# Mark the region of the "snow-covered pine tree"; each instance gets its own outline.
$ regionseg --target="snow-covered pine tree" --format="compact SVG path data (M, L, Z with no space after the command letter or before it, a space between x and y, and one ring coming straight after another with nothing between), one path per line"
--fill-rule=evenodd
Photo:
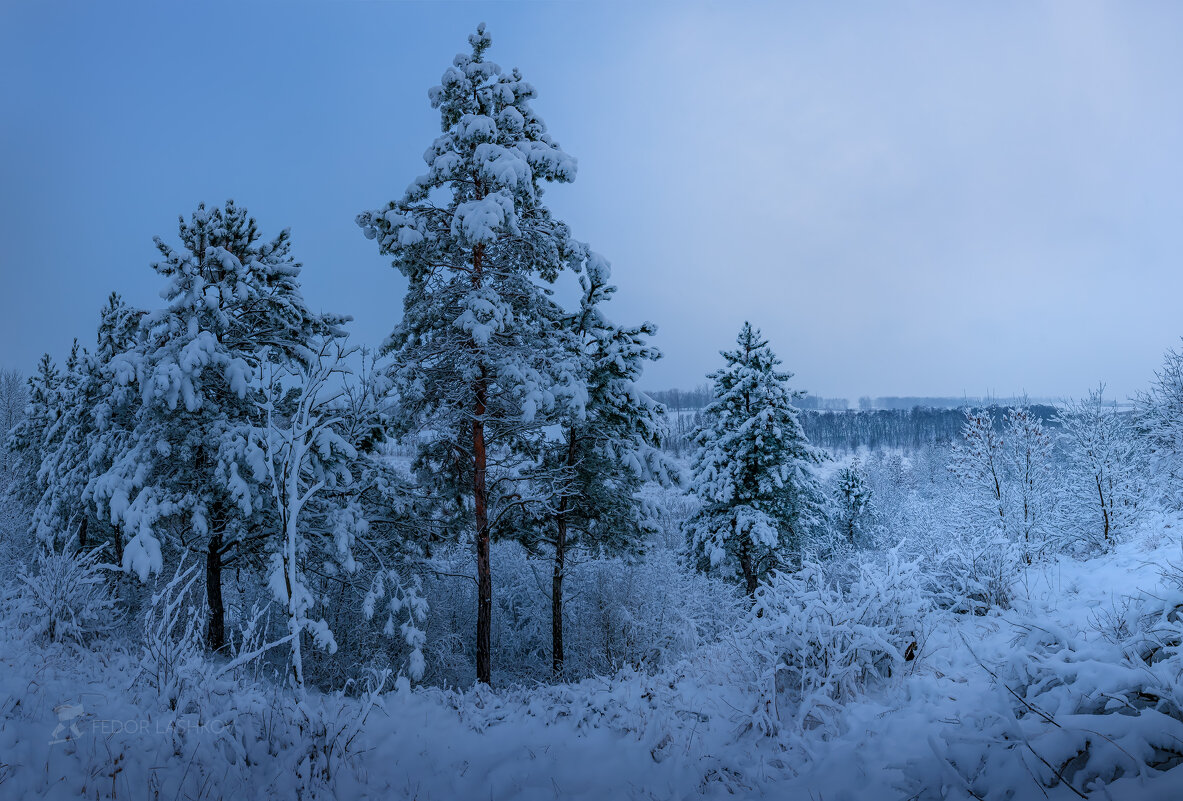
M67 498L69 520L50 519L48 527L41 521L42 509L47 497L51 497L69 474L76 458L73 423L76 411L80 409L78 399L85 380L83 364L85 356L75 338L65 365L56 394L56 402L49 416L51 421L44 433L41 449L41 459L36 476L36 504L32 517L34 535L50 548L56 548L60 539L62 548L66 546L66 540L76 539L75 547L82 548L86 545L86 524L74 525L76 503L70 503Z
M88 354L81 352L75 341L62 378L56 420L47 431L37 475L37 503L32 516L35 537L50 548L64 547L73 538L76 549L86 549L89 518L81 501L81 491L86 482L87 434L90 410L88 404Z
M564 662L563 618L563 582L569 550L582 548L604 554L635 552L642 548L644 535L655 530L638 492L648 479L666 485L681 483L681 468L659 449L667 425L664 408L636 386L646 361L656 361L662 354L647 341L657 330L650 322L633 327L616 325L605 316L601 307L617 290L610 282L610 264L597 254L590 254L580 279L582 294L579 311L570 317L567 331L580 365L580 376L586 387L586 406L571 410L562 419L562 437L547 443L537 469L530 473L543 492L536 493L542 500L521 517L507 518L508 535L521 540L532 550L543 544L553 553L551 592L552 632L552 671L560 676Z
M289 233L286 229L271 241L261 239L254 219L231 201L222 208L198 207L187 223L182 216L178 227L182 246L178 251L156 238L162 259L152 266L167 282L161 294L167 305L141 318L135 347L113 357L111 368L117 387L135 386L139 397L132 430L104 473L91 479L85 492L129 536L121 565L143 579L163 566L161 536L170 522L176 548L204 553L209 614L207 641L213 651L225 647L225 607L222 595L222 570L252 542L263 538L274 522L259 513L269 502L262 453L249 435L261 415L249 378L264 359L299 360L310 358L309 343L315 336L340 335L344 317L311 313L303 300L297 279L302 266L291 257Z
M521 468L541 444L544 427L566 408L582 405L582 391L561 332L563 316L544 285L566 267L578 270L588 253L542 203L543 182L572 182L577 164L550 137L530 103L536 92L517 70L507 72L484 58L491 42L483 23L469 39L472 53L458 55L429 94L433 107L440 109L442 132L425 153L428 172L414 181L400 200L358 216L358 224L409 281L402 319L385 346L394 363L392 371L406 424L431 432L416 461L419 475L443 497L452 496L472 519L478 574L476 669L478 682L491 682L490 646L492 589L489 549L491 526L513 504Z
M713 569L725 564L741 578L750 597L760 582L771 570L798 564L811 536L824 524L824 492L813 468L827 458L825 452L809 443L792 402L803 393L790 391L787 384L793 373L776 369L780 362L756 328L746 321L738 334L736 350L721 352L727 364L711 375L714 399L703 413L703 423L695 439L698 449L693 464L692 491L702 505L687 525L692 545Z
M20 371L14 368L0 368L0 436L6 437L24 416L27 403L27 382L23 377Z
M23 530L27 525L27 511L13 495L15 478L20 461L19 454L9 449L10 436L23 418L28 398L28 386L25 377L17 370L0 368L0 532L8 532L7 538L0 534L0 562L8 561L11 565L14 561L6 557L19 551L22 545L15 533ZM5 578L4 568L0 567L0 582Z
M859 460L856 456L850 465L838 471L834 500L838 515L837 523L842 536L850 546L856 545L864 532L873 512L873 493Z

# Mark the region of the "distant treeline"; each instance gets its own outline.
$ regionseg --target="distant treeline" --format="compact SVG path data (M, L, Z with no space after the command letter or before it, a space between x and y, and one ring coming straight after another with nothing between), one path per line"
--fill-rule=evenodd
M1006 408L1019 403L1019 398L952 396L881 396L873 398L865 396L858 398L858 407L859 411L880 410L902 410L909 411L917 408L944 409L963 409L969 406L978 407L985 406ZM1037 399L1031 399L1030 403L1035 403Z
M959 410L969 406L979 407L985 405L993 407L1006 408L1018 402L1017 398L933 396L863 396L857 399L857 410L862 411L886 410L899 411L911 411L918 408L940 410ZM674 411L696 410L705 407L711 399L708 385L704 383L691 390L671 389L649 392L651 396ZM798 400L797 407L802 410L845 411L853 408L848 398L830 398L807 394Z
M834 412L803 410L800 419L810 441L831 450L853 450L863 447L872 449L883 448L909 449L949 443L960 437L965 421L964 408L937 408L917 406L910 409L851 410ZM1056 408L1049 405L1037 404L1030 407L1033 413L1049 428L1057 427L1055 420ZM993 413L996 429L1002 429L1007 407L998 405L989 406Z
M819 410L815 408L802 408L800 420L810 441L831 451L850 451L862 448L875 449L888 448L911 449L948 444L960 437L965 421L964 408L936 408L917 405L909 409L835 410ZM702 407L690 405L686 398L695 398L695 392L682 392L676 396L683 405L677 407L668 399L674 391L651 393L675 413L666 448L677 454L687 452ZM1057 428L1055 406L1033 403L1031 410L1049 428ZM989 407L993 413L996 428L1003 429L1007 406L995 404Z
M650 391L649 395L672 411L681 412L703 409L712 399L710 387L704 383L691 390L673 389ZM796 402L798 409L825 410L847 410L850 405L847 398L828 398L807 394Z

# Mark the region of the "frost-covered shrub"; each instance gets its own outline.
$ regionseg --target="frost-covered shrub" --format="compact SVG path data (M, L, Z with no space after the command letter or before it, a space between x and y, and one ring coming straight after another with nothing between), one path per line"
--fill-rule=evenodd
M340 774L354 765L359 755L357 743L370 713L380 700L390 675L389 669L373 672L367 680L356 705L344 703L342 694L318 695L294 704L288 696L284 709L286 722L296 733L294 774L297 797L301 799L335 799L339 797L336 786Z
M1013 599L1015 586L1024 564L1019 545L998 528L962 529L945 530L941 543L930 543L924 565L925 584L938 606L960 613L983 614L991 609L1008 609Z
M574 572L568 610L571 624L568 639L582 655L580 669L583 675L612 673L625 666L650 671L685 656L704 643L714 642L741 618L743 605L738 591L728 583L693 570L678 553L664 548L656 548L634 563L621 559L597 559L584 563Z
M741 596L731 584L699 573L676 552L657 545L635 559L573 555L567 566L565 583L565 676L570 679L611 674L626 666L649 671L684 657L703 644L716 641L742 617ZM491 553L496 586L492 631L495 679L498 684L551 680L551 562L544 556L536 559L517 543L495 543ZM470 549L456 549L438 553L429 565L434 575L425 582L424 591L430 602L427 618L424 683L446 686L468 686L475 675L472 633L475 629L475 582Z
M836 714L841 706L872 685L882 682L917 654L928 603L921 588L922 578L915 563L901 560L897 552L889 550L879 562L866 559L858 563L850 582L835 581L820 564L807 564L797 574L779 573L757 591L756 603L742 633L755 661L758 701L752 725L773 735L790 723L803 730L820 729L830 735L838 729Z
M698 499L679 488L671 487L662 487L654 483L648 483L639 494L645 506L646 516L656 530L654 537L654 545L676 552L682 550L686 543L686 537L682 525L697 512L700 506Z
M1177 652L1148 663L1136 650L1124 653L1121 645L1033 627L1016 645L1015 658L996 675L1000 695L997 708L982 710L962 719L956 728L932 740L941 775L952 776L974 796L983 799L1006 799L1062 791L1080 796L1125 778L1154 779L1155 775L1183 764L1183 693L1177 679L1181 667ZM911 772L920 785L935 786L916 765Z
M106 566L100 562L101 549L75 554L67 548L60 550L48 548L37 553L33 567L22 564L17 567L17 586L13 600L15 616L28 637L43 642L86 644L98 635L110 630L116 619L115 604L106 575Z
M384 570L360 560L354 573L325 569L325 576L308 576L308 582L316 600L309 613L325 621L337 645L334 651L316 648L304 652L304 674L308 685L330 693L357 686L358 681L375 670L387 670L419 680L425 669L426 636L420 627L428 609L420 577L409 570Z
M29 541L27 537L19 536L17 532L27 532L32 527L29 512L3 485L3 477L0 475L0 586L16 581L18 568L26 558ZM0 452L3 452L3 443L0 443Z
M206 619L203 606L194 603L191 594L200 574L197 563L186 567L181 563L170 580L162 581L148 602L142 616L141 674L165 708L176 711L187 711L189 697L207 673L204 652L203 631Z

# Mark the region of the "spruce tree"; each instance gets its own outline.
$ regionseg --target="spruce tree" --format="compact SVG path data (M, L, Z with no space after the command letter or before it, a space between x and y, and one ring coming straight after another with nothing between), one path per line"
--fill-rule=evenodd
M787 384L793 373L777 370L780 362L756 328L746 321L737 338L737 349L720 352L727 364L711 375L713 400L706 408L695 441L698 449L693 462L693 492L702 505L688 523L690 541L707 565L737 573L751 596L769 571L798 564L806 544L824 522L824 494L814 470L827 456L808 442L793 401L804 393L790 391Z
M412 183L403 196L383 209L361 213L357 222L409 281L403 316L386 345L406 425L431 431L415 462L421 479L441 497L451 497L470 520L475 542L478 579L476 670L478 682L491 682L490 638L492 606L490 533L499 516L516 507L517 488L527 479L521 473L542 446L544 428L566 409L582 404L582 391L562 335L563 315L546 286L565 268L579 269L588 253L542 203L544 182L571 182L575 176L575 161L554 142L530 104L536 93L516 69L508 72L484 58L491 41L482 24L469 39L471 53L458 55L428 96L440 112L442 133L424 153L428 171Z
M838 473L834 499L838 512L838 525L842 536L851 547L857 544L873 513L872 492L865 473L857 456L849 466L842 468Z

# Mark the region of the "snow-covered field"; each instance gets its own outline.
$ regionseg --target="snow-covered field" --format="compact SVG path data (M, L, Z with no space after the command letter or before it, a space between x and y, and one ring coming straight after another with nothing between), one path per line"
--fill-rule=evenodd
M773 695L755 695L739 642L723 642L653 675L630 672L563 685L455 692L410 687L401 679L359 699L311 694L305 702L242 674L203 679L184 714L168 710L141 667L141 655L102 640L88 648L34 645L9 619L0 648L0 793L4 798L221 798L302 797L452 799L647 799L761 797L790 799L973 798L1072 798L1089 791L1090 770L1110 780L1096 797L1122 799L1183 798L1183 769L1149 769L1158 739L1183 744L1183 723L1143 703L1157 686L1159 710L1183 697L1176 653L1149 666L1129 655L1141 619L1130 606L1141 599L1143 613L1175 605L1183 591L1169 580L1170 562L1180 556L1180 521L1157 516L1112 553L1083 562L1065 558L1027 570L1014 608L977 617L930 610L923 619L915 658L894 675L835 707L812 729L777 708ZM1090 739L1089 759L1063 770L1065 747ZM1015 677L1039 672L1056 677L1040 690L1024 689ZM1043 759L1069 780L1041 788L1034 777L1048 778ZM1080 714L1095 701L1110 714Z

